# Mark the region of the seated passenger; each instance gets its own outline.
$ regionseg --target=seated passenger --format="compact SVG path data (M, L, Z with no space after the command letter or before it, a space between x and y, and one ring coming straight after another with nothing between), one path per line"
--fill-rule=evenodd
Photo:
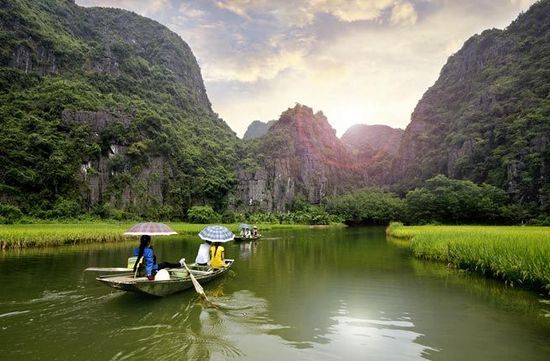
M210 246L211 242L207 241L204 241L199 247L198 253L195 262L197 265L204 266L208 265L210 261Z
M220 243L219 242L215 242L210 248L210 266L213 268L220 268L225 267L224 254L224 247L220 245Z
M158 270L165 268L178 268L183 266L184 259L182 258L179 263L175 263L163 262L159 264L156 263L156 257L153 248L151 244L151 237L148 235L142 235L140 239L140 246L134 249L133 255L137 256L136 261L133 268L135 274L138 264L143 263L145 270L145 276L150 280L154 280L154 277Z

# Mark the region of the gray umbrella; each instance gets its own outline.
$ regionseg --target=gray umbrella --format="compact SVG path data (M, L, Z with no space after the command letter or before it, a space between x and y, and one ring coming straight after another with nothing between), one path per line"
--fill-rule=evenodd
M230 230L225 227L217 225L212 226L207 226L197 235L203 240L214 242L227 242L233 240L235 236Z
M177 233L168 226L162 223L147 222L145 223L140 223L136 224L129 229L124 235L148 235L152 236L165 235L173 235Z

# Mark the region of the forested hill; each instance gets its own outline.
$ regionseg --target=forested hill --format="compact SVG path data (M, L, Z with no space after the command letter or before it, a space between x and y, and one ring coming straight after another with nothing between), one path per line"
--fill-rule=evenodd
M26 213L47 217L91 211L104 216L124 210L152 218L161 215L182 216L187 207L196 202L208 202L220 208L225 206L228 193L235 181L234 171L236 136L227 125L212 112L197 62L188 45L166 27L154 21L124 10L97 8L82 8L67 0L0 0L0 9L0 202L16 204Z
M449 58L436 82L423 96L415 108L411 121L404 134L397 157L393 164L394 180L409 187L439 173L453 177L469 179L478 183L485 182L506 190L516 201L544 212L549 212L550 191L550 0L536 2L526 13L521 14L506 30L488 30L470 38L458 52Z

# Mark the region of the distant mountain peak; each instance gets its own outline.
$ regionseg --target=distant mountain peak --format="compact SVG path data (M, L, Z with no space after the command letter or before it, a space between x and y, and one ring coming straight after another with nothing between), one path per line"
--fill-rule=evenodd
M356 124L351 127L345 132L341 138L342 141L345 145L358 152L363 152L367 150L372 151L383 151L391 155L396 155L404 130L397 128L393 128L387 125L378 125Z
M259 138L264 136L276 121L277 120L271 120L267 122L263 122L259 120L254 120L248 127L243 137L243 140L250 140Z

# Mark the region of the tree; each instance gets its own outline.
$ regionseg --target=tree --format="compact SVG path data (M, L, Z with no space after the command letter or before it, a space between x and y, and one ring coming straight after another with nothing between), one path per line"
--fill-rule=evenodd
M390 221L402 219L404 215L404 202L395 194L376 188L368 188L359 191L333 197L327 198L324 203L324 207L328 213L341 217L347 225L373 224L384 225L389 223Z

